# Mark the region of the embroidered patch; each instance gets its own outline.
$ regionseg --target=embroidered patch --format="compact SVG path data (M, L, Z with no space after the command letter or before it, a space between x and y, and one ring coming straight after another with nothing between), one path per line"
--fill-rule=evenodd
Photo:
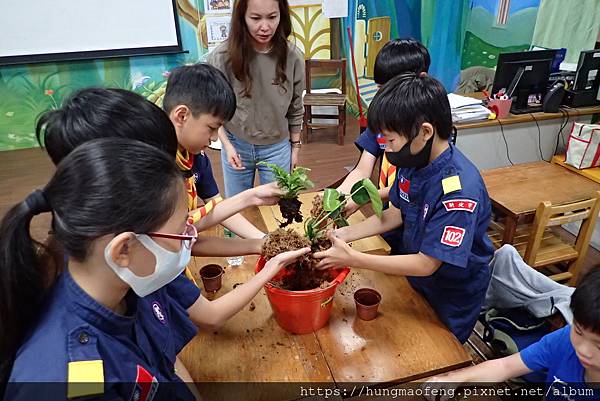
M452 226L445 226L441 239L441 243L449 246L456 247L460 246L464 237L465 229L463 228Z
M465 211L473 213L477 205L477 202L472 200L466 199L454 199L442 201L446 211Z
M162 324L166 324L166 318L162 310L162 308L159 302L157 301L153 301L152 304L152 309L155 316Z
M442 179L442 185L444 194L446 194L457 191L462 189L461 183L460 179L458 175L453 176Z
M379 146L379 147L381 150L385 150L386 148L386 142L385 138L383 134L380 133L376 135L376 141Z
M399 194L400 198L401 198L407 202L409 202L409 195L408 197L410 186L410 180L407 180L405 177L401 176L398 180L398 184Z
M135 385L132 396L129 400L136 401L152 401L157 392L159 384L156 378L151 374L143 367L137 364L137 373Z
M430 206L426 203L424 206L423 211L423 215L422 219L424 220L427 214L429 207Z

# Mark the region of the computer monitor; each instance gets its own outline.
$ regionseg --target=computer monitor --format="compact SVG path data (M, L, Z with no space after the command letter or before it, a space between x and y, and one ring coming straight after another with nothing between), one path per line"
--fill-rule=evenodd
M577 91L582 91L593 90L597 91L600 84L600 50L590 50L586 51L581 51L577 67L575 80L573 89Z
M501 53L499 56L492 90L494 94L503 89L509 97L513 97L513 102L511 108L511 113L516 114L521 114L542 111L541 99L543 99L547 89L552 63L556 54L556 50L540 50L536 51L529 51L510 53Z

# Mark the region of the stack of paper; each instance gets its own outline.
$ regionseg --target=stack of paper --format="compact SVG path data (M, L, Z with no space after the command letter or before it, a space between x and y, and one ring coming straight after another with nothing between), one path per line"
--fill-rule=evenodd
M488 119L491 113L490 110L483 106L482 100L458 95L451 93L447 95L451 109L453 122L457 123L460 122L466 122L484 120Z

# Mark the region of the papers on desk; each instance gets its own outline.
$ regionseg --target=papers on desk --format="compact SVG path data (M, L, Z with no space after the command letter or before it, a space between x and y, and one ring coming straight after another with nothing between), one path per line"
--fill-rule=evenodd
M488 119L491 113L490 110L483 106L483 101L478 99L458 95L451 93L448 96L452 114L452 119L454 123L477 121Z

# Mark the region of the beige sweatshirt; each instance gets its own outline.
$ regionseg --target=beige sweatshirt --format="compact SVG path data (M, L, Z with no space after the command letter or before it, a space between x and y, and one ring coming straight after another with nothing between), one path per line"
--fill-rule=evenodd
M294 44L289 43L287 61L285 71L287 79L283 86L273 84L276 74L276 58L273 54L256 53L254 60L250 63L250 72L252 79L251 98L242 96L243 84L234 77L229 64L229 58L226 41L216 48L208 55L207 62L221 70L226 76L235 91L237 102L237 109L233 118L224 124L225 128L233 134L250 143L257 145L265 145L277 143L289 137L290 132L300 132L302 125L304 110L302 99L302 93L305 88L305 70L304 57Z

